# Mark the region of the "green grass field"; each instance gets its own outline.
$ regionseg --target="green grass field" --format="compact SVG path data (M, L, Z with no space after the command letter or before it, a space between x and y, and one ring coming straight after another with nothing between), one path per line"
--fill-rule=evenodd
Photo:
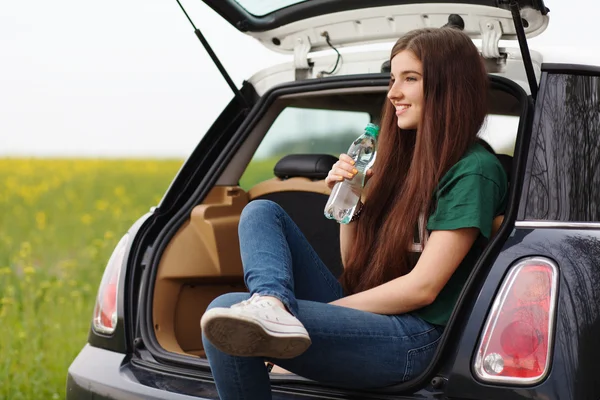
M109 256L121 236L136 219L158 203L183 161L83 160L33 160L1 159L0 165L0 293L0 399L63 399L65 395L65 381L67 368L86 341L99 282Z
M99 283L107 261L116 243L134 221L158 203L182 164L182 160L92 160L0 159L0 290L0 399L64 399L67 368L86 342ZM252 163L241 180L241 186L247 189L260 180L271 178L275 159Z

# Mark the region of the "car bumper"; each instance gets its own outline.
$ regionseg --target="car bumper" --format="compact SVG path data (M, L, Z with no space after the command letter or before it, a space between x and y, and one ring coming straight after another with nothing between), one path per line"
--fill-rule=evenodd
M126 355L94 347L86 344L68 369L66 396L67 400L99 399L124 400L157 400L161 399L174 400L186 400L219 399L213 383L160 375L156 373L146 373L132 366L127 360Z
M207 400L218 399L218 395L214 381L207 379L195 379L174 373L162 373L153 369L144 368L130 362L127 355L96 347L86 344L68 369L66 392L66 400L169 400ZM331 396L314 393L302 393L288 391L281 388L273 392L273 400L294 400L324 398L332 398ZM412 396L401 397L405 399L433 399L437 397L426 391L421 391Z

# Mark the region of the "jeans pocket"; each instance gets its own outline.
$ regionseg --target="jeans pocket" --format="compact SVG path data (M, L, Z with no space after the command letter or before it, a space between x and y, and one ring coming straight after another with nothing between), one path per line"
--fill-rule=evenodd
M404 376L402 381L406 381L414 378L418 374L424 371L431 361L441 337L441 335L435 340L428 344L408 351L407 356Z

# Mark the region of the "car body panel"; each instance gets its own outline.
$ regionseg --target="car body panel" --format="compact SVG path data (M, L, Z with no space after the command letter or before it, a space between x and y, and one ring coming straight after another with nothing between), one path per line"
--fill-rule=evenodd
M186 395L167 391L168 387L161 387L156 385L150 386L141 382L132 371L126 355L94 347L88 344L81 351L68 369L66 399L80 399L142 400L157 400L161 399L180 400L188 400L219 399L212 384L213 390L206 390L207 397ZM160 377L154 374L154 380Z
M150 368L131 361L130 356L91 346L86 344L69 368L67 378L66 400L82 400L86 399L103 400L192 400L219 400L218 394L213 380L209 378L194 377L189 373L177 372L173 370L169 373ZM321 389L318 395L314 386L308 385L291 384L282 377L273 383L273 400L295 400L319 398L324 399L344 399L357 398L349 392L345 395L334 395L336 389L330 389L330 395L324 394ZM409 399L433 400L437 398L434 394L426 391L421 391L412 395L404 396L393 396L395 400ZM370 396L361 396L361 399L382 399L377 395Z
M581 230L550 228L516 228L501 252L488 275L466 325L476 329L466 329L460 342L452 371L448 377L447 396L468 399L486 398L492 400L521 399L569 399L598 398L600 394L600 385L594 373L600 351L597 340L600 335L600 272L598 261L600 254L600 232L593 229ZM545 380L536 385L523 387L515 385L503 385L480 382L473 377L472 365L482 327L499 284L510 266L521 259L529 256L543 256L555 261L560 271L557 312L551 370Z

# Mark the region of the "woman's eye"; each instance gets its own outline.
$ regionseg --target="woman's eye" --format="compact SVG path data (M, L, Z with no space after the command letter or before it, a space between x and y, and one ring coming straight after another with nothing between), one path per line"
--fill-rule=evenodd
M404 80L409 81L414 81L418 80L414 77L406 77L406 79Z

